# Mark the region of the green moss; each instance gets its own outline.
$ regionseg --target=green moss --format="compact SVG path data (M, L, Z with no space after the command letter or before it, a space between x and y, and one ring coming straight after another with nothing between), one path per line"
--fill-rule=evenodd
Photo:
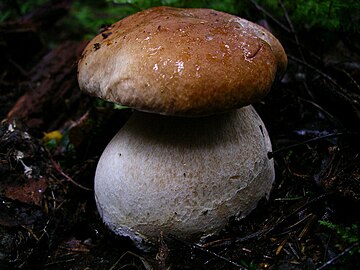
M359 227L355 224L351 224L351 226L346 227L339 225L333 223L328 221L320 220L319 222L321 225L326 227L336 232L337 236L338 236L345 242L349 244L354 244L360 242ZM356 250L360 253L360 247Z
M306 28L322 28L326 30L337 31L359 31L359 24L360 2L356 0L300 0L296 1L288 0L283 0L284 5L293 23L297 29ZM278 0L258 0L257 2L276 16L283 16L283 11Z
M151 7L158 6L169 6L178 7L201 8L211 8L232 13L236 13L237 1L233 0L214 1L208 0L191 0L193 1L187 0L116 0L110 1L112 0L107 0L107 2L111 2L119 4L129 4L135 7L139 10L143 10Z
M255 9L251 1L221 0L125 0L73 0L71 8L70 15L65 18L62 23L71 31L91 36L97 33L101 26L110 24L124 17L141 10L156 6L160 6L164 5L177 7L210 8L230 13L252 18L254 20L266 16ZM359 32L359 27L360 2L357 0L302 0L295 1L291 0L283 0L286 11L289 15L292 22L297 30L305 30L313 28L318 28L330 31L344 31ZM0 12L0 21L10 20L23 15L35 8L45 3L50 2L50 0L34 0L22 1L18 0L13 2L5 2L4 7ZM284 16L284 11L279 4L279 0L257 0L256 2L276 18L285 21Z
M23 0L19 1L7 0L9 1L4 1L4 3L0 4L0 22L7 20L11 20L24 15L31 11L32 10L50 1L48 0Z

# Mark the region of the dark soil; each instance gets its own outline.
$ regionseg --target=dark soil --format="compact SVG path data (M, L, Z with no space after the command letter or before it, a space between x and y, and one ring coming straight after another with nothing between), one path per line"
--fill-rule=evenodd
M271 28L284 46L289 57L289 64L286 74L275 83L270 93L263 102L254 105L267 127L273 144L273 152L270 157L276 161L276 180L269 201L263 200L255 211L243 220L230 219L227 227L217 235L200 244L193 243L165 235L155 250L147 253L139 251L126 239L117 237L104 226L97 212L93 191L93 180L97 161L106 145L131 114L129 109L115 110L112 105L83 94L78 88L76 74L77 61L86 43L67 36L66 30L55 27L57 21L67 15L69 4L66 0L55 5L35 11L16 21L0 23L0 114L1 122L0 133L0 269L246 269L359 269L360 265L360 165L360 45L355 38L359 33L332 33L317 29L301 29L296 33L283 30L269 17L263 23ZM57 36L55 31L61 31L57 40L45 38Z

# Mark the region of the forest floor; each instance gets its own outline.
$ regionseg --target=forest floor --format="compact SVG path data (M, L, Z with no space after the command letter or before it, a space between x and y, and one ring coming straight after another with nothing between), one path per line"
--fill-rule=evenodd
M316 30L294 32L290 21L283 20L289 26L284 30L270 17L260 23L269 26L285 47L289 60L287 72L274 86L263 102L254 105L268 129L272 142L276 173L276 178L270 198L260 202L256 210L242 220L230 220L227 227L217 235L200 244L188 242L166 236L152 252L145 253L138 250L126 239L116 236L105 227L97 211L93 191L93 180L97 162L105 146L131 115L130 109L114 109L113 105L88 96L79 90L76 77L77 61L86 43L69 37L55 44L48 42L47 35L66 37L66 29L58 29L55 23L67 14L67 5L62 6L60 0L60 4L34 11L21 19L0 24L0 152L0 269L323 269L327 268L346 269L360 269L360 56L360 43L355 39L356 33L337 33L333 35Z

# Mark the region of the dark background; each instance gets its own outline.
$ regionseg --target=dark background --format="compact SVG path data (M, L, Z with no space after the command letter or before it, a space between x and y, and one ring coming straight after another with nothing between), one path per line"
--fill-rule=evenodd
M356 1L304 1L267 0L257 1L108 1L84 1L8 0L0 3L0 147L0 269L236 269L240 267L252 269L356 269L360 267L359 253L360 189L360 98L359 25L360 3ZM136 250L128 240L117 237L104 226L97 212L93 195L93 179L97 161L107 143L131 114L131 110L84 95L78 88L76 75L77 61L87 41L99 32L101 28L137 11L157 5L171 5L181 7L209 7L235 14L260 24L269 29L282 43L289 57L288 71L274 84L270 93L262 102L254 105L268 129L273 145L273 156L276 166L276 181L269 201L261 201L254 212L240 222L231 219L225 229L201 245L164 236L164 240L153 251L146 253Z

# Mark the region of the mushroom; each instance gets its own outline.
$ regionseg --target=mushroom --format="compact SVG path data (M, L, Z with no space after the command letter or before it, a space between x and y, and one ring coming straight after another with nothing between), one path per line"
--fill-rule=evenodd
M99 160L95 176L95 196L98 210L103 220L116 234L129 237L140 247L155 241L162 231L164 235L172 234L185 239L194 239L213 234L225 227L230 217L242 218L254 209L261 198L269 196L274 178L274 165L267 155L271 148L270 140L263 122L250 104L261 100L268 92L276 76L286 69L287 57L279 41L264 28L239 17L209 9L185 9L165 7L157 7L134 14L110 26L92 40L85 49L78 65L78 80L81 89L100 98L134 108L135 112L108 145Z

